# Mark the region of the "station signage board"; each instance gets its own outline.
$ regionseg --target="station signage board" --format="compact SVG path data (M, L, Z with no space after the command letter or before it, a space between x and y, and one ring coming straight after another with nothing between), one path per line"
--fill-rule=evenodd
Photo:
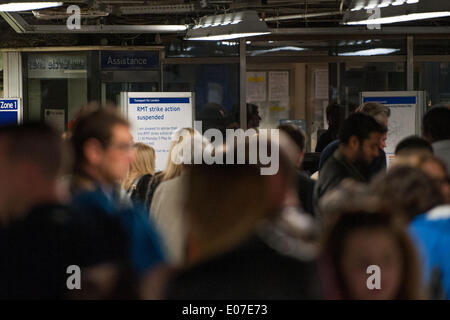
M121 92L122 111L127 117L131 124L132 134L135 142L140 142L148 144L154 148L156 156L155 166L157 171L164 170L168 160L172 137L175 131L182 128L193 128L194 110L194 97L192 92L151 92L145 93L137 92Z
M16 98L0 98L0 125L14 124L18 124L20 120L20 99Z
M102 70L154 70L159 69L159 51L101 51L101 66Z

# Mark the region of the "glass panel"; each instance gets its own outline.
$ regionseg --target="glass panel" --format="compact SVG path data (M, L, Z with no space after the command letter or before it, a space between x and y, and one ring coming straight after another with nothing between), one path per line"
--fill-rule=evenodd
M399 55L406 55L406 38L392 39L366 39L359 39L322 40L312 40L268 41L246 41L247 49L247 56L339 56L376 56Z
M232 41L178 41L172 42L166 46L166 58L179 58L194 57L198 58L203 57L239 57L239 41Z
M406 76L405 63L391 62L351 62L340 65L345 67L341 75L341 102L349 108L348 111L353 111L360 103L360 93L364 91L402 91L406 90Z
M414 43L414 55L450 55L450 39L417 39L415 36Z
M430 106L438 104L450 104L450 62L423 62L421 63L415 63L414 67L415 75L415 90L423 91L427 91L427 105Z
M195 120L203 122L203 131L209 128L218 128L223 130L227 127L234 127L239 125L240 118L239 109L239 64L172 64L164 66L164 91L171 92L195 92Z
M64 131L77 114L81 106L87 103L87 53L80 53L72 52L70 53L37 53L27 54L27 86L28 106L27 111L24 116L24 121L43 121L54 125L59 131Z

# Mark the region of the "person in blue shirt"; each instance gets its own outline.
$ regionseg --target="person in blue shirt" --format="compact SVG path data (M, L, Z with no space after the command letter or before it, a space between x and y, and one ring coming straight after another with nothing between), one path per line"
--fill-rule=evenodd
M99 212L116 217L128 235L130 246L131 260L138 275L142 277L148 274L158 266L163 265L165 258L157 232L151 224L144 209L132 205L125 193L119 187L119 182L126 177L130 164L135 158L132 137L130 131L129 123L118 114L115 109L108 107L103 107L87 113L75 121L71 137L75 160L73 176L71 181L72 207L77 210L87 212Z
M409 228L414 240L416 241L417 246L422 258L426 282L430 284L434 272L440 273L441 283L446 299L450 299L450 205L442 205L431 210L427 213L416 216L411 223Z

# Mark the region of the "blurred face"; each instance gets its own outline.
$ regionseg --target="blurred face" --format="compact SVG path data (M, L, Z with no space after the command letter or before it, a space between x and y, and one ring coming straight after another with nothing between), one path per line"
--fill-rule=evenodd
M441 188L441 191L444 197L444 199L446 203L450 203L450 186L448 176L446 171L439 164L439 163L432 161L428 161L423 164L421 168L423 171L437 182Z
M253 112L250 117L247 121L248 121L248 128L258 128L260 124L261 118L258 111Z
M369 138L364 140L362 143L360 141L359 145L356 158L357 162L362 163L365 165L370 165L375 158L379 156L379 149L381 137L382 136L380 133L376 133L372 132L369 136Z
M380 149L385 149L387 145L387 133L383 133L385 134L381 135L380 144L380 146L379 144Z
M345 241L341 262L341 268L349 293L351 299L376 300L388 300L395 299L398 293L401 284L403 267L402 259L402 255L397 243L389 233L383 229L375 229L373 230L365 229L351 233ZM367 268L372 265L379 266L381 271L381 288L370 290L367 286L367 280L372 274L367 272Z
M133 139L128 127L123 125L115 125L112 130L112 136L111 143L104 149L100 164L99 169L104 179L109 182L112 183L122 180L126 177L130 165L135 159L135 149L133 146Z

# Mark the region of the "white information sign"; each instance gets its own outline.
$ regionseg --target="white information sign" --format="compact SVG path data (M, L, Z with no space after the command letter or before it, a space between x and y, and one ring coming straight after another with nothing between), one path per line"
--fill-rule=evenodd
M155 165L157 171L165 169L169 155L171 140L173 133L180 128L193 127L193 93L188 92L181 93L167 92L135 93L131 92L121 93L121 97L123 112L127 115L132 127L132 134L135 142L140 142L145 143L151 146L155 149L156 158Z
M425 106L424 96L423 92L362 92L362 102L377 102L385 105L390 108L391 114L388 123L387 147L385 149L388 159L392 160L397 144L403 139L412 135L421 135L421 120L424 112Z
M269 101L285 101L289 99L289 71L269 71Z
M267 95L266 89L267 85L266 80L266 72L247 72L247 102L262 102L266 101Z

